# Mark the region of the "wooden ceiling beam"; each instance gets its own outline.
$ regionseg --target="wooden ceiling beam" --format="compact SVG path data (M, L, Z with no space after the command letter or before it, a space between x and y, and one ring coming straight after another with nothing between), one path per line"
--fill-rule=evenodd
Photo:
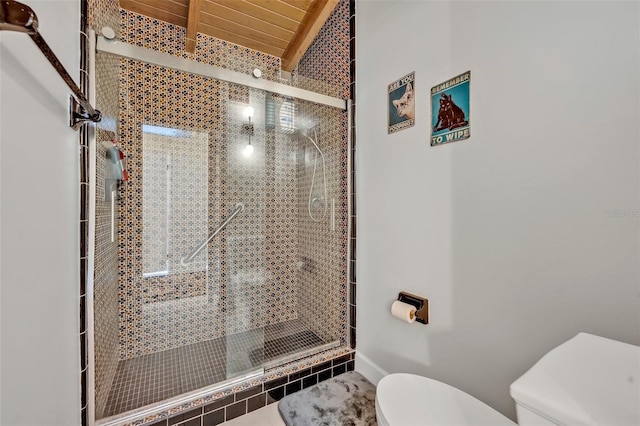
M196 45L197 39L197 32L199 21L201 6L201 0L190 0L189 5L189 10L187 20L186 41L185 45L185 49L187 53L194 53Z
M291 72L309 47L337 5L339 0L315 0L309 9L306 15L300 24L296 33L282 56L282 70Z

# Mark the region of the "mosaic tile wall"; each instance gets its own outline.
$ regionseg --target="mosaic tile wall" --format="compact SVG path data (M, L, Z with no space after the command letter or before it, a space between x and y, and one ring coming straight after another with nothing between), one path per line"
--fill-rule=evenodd
M224 244L226 244L225 275L227 279L227 334L234 334L258 327L298 318L295 303L295 258L297 246L293 216L286 217L286 212L291 212L295 207L295 160L291 154L292 144L280 140L273 130L266 129L265 92L231 85L230 100L227 118L227 156L224 162L225 192L230 194L229 203L244 202L245 210L230 223ZM254 106L253 136L242 130L247 121L241 111L248 105ZM250 158L240 155L250 137L256 150Z
M276 81L280 76L280 58L220 40L198 33L197 38L196 51L192 54L187 54L184 50L186 32L185 28L135 13L121 8L121 40L124 42L204 63L217 66L235 71L250 74L254 68L259 68L262 72L262 78Z
M347 114L321 110L312 104L300 103L300 116L323 117L319 126L318 143L327 158L327 174L329 178L328 200L329 214L331 199L335 199L336 232L330 232L328 220L315 222L309 218L306 206L313 166L311 157L315 155L315 149L308 142L305 146L306 156L299 187L301 202L298 211L302 213L299 218L300 254L305 262L298 275L298 308L302 320L310 329L323 338L328 339L337 330L342 344L348 344L347 303L347 222L349 195L347 191L349 177L347 173L348 146L347 133L348 129ZM341 0L292 74L293 84L311 90L346 99L350 97L351 82L349 69L350 53L350 35L349 31L350 1ZM318 191L318 180L313 190ZM338 300L339 310L335 309Z
M343 112L323 108L311 103L298 101L297 114L303 122L306 117L321 117L319 124L307 133L314 140L322 153L318 151L310 140L303 137L297 137L299 162L297 171L298 189L298 200L297 213L300 266L297 276L298 311L301 319L311 330L326 341L341 340L341 344L346 344L345 322L346 300L346 192L344 188L346 176L346 135L342 126ZM332 212L332 204L335 208L334 231L331 230ZM311 196L311 207L309 202Z
M104 182L106 158L106 148L101 142L114 140L117 131L118 99L119 59L108 55L96 54L96 75L96 108L102 112L103 120L95 126L96 146L96 166L97 176L95 224L95 248L93 278L94 316L94 349L95 413L97 418L101 417L108 397L110 387L116 372L119 356L119 347L118 328L119 324L118 277L117 241L112 243L110 237L111 229L110 204L104 200ZM98 31L104 26L110 26L119 36L119 8L117 2L110 0L85 0L81 3L87 8L88 27Z
M112 28L115 32L116 38L120 38L121 34L120 27L120 13L119 2L116 0L85 0L88 4L88 26L93 29L99 34L101 29L106 26Z
M119 343L117 334L119 319L117 292L118 286L117 261L117 242L111 242L111 220L110 203L106 201L104 195L107 158L106 157L106 148L115 135L111 132L97 128L96 141L96 209L95 218L96 230L94 276L94 315L95 355L96 373L95 377L96 387L96 413L100 418L106 403L110 387L116 372L119 356Z
M226 89L228 99L240 98L242 94L234 94L239 89L202 78L194 82L193 76L127 60L127 78L123 79L128 101L121 109L121 140L128 154L130 179L123 188L124 203L121 210L125 226L121 227L121 251L125 260L121 272L121 325L121 359L128 358L214 338L296 318L295 293L295 241L285 241L286 247L279 246L282 236L269 232L264 215L267 206L283 208L278 199L267 201L265 182L267 171L273 169L264 153L265 134L261 108L256 108L254 144L258 148L250 163L239 154L247 141L240 133L243 122L240 111L246 104L220 102ZM175 128L205 126L208 120L210 129L219 132L210 135L209 162L215 172L210 173L210 188L220 193L211 195L209 233L213 232L237 202L245 202L245 210L221 233L219 242L210 243L208 297L199 298L193 293L170 301L165 295L154 298L167 303L148 304L145 292L149 280L141 278L143 253L140 238L143 233L140 218L144 213L140 207L141 169L140 125L144 123ZM177 109L166 94L176 84L192 95L192 99L185 99L181 90ZM264 105L264 94L255 91L249 100L253 105ZM195 247L206 237L207 233L186 240L185 246ZM279 251L267 264L267 243ZM285 227L284 234L291 234L296 225L293 221ZM173 262L185 254L185 249L173 254ZM281 153L279 162L286 161L286 150ZM287 246L289 254L279 257ZM227 117L226 126L219 122ZM267 241L264 236L266 232L271 238ZM213 100L207 93L215 93ZM145 88L144 96L138 97Z
M121 137L129 156L129 167L132 178L125 187L123 213L125 218L121 242L133 241L123 253L131 255L121 263L126 272L121 272L121 308L121 359L128 358L217 337L296 318L299 307L296 300L301 295L327 301L343 300L338 310L328 302L322 307L328 318L311 317L318 325L308 324L312 330L321 330L327 336L327 324L333 325L331 340L339 338L340 319L346 308L344 285L342 296L339 289L346 276L339 277L345 263L330 257L320 264L315 276L306 275L312 292L300 292L296 285L296 267L302 260L296 240L309 232L294 234L306 220L281 214L266 216L278 207L282 213L288 202L297 204L300 212L299 187L306 187L303 174L294 185L292 166L275 169L277 162L287 162L286 138L275 129L266 132L263 117L264 93L247 93L247 89L211 82L206 79L126 61L120 79L124 82L120 108ZM184 129L216 129L211 136L210 163L216 171L211 177L213 186L220 192L219 205L211 205L209 210L217 216L210 218L210 233L229 213L237 201L245 203L245 209L220 236L220 243L210 249L219 251L217 256L209 253L210 273L219 275L208 284L208 293L218 305L185 298L157 307L143 306L150 300L139 280L139 257L144 255L135 239L144 234L136 223L140 215L139 184L140 156L136 141L140 140L138 128L142 123ZM180 43L184 36L184 29L127 11L122 11L123 39L130 43L183 55ZM280 59L246 49L231 48L228 43L201 36L202 51L196 51L195 59L246 72L258 66L268 78L276 78ZM249 103L255 107L253 143L258 147L250 165L239 153L246 142L246 135L241 134L243 122L241 111ZM347 220L340 206L346 205L346 193L337 197L339 213L338 232L344 232ZM203 96L202 89L211 84L217 85L217 99ZM309 239L308 244L321 252L336 252L335 248L320 245ZM267 194L269 182L278 182L278 193ZM173 295L155 293L153 300L168 301ZM339 141L333 145L345 144L346 139L339 134L328 137ZM324 112L317 110L313 119L322 121ZM333 121L326 128L341 128L340 121ZM214 114L219 118L217 123L207 126ZM276 141L265 145L266 151L259 145L268 139ZM188 98L195 89L201 91L198 97ZM194 238L190 241L193 247L201 242ZM336 153L328 152L329 156L342 154L339 148ZM318 286L309 279L328 284ZM226 105L224 98L237 102ZM281 177L277 171L290 170ZM186 315L180 315L180 308L186 309ZM337 158L332 164L344 164ZM208 327L200 327L205 319ZM226 117L226 127L220 124ZM263 307L255 309L258 301ZM300 143L288 140L289 145ZM310 253L305 259L315 258ZM274 147L281 152L277 156Z
M119 230L120 287L118 296L120 303L120 358L125 359L220 336L225 332L221 316L222 298L210 302L205 296L195 297L203 294L199 286L193 286L194 291L176 295L169 284L167 293L160 293L164 287L153 287L159 280L143 278L143 259L147 256L143 252L143 217L150 212L143 212L143 124L175 129L207 132L208 164L215 168L217 162L216 141L222 137L224 125L216 118L224 96L221 85L216 81L125 59L121 68L120 103L120 138L127 155L130 180L122 187L123 199L119 213L123 223ZM206 235L196 235L185 230L192 238L181 241L170 254L169 264L174 267L181 258L206 239ZM218 223L223 212L215 193L209 196L209 222ZM214 267L208 290L212 296L221 293L220 279ZM221 177L216 171L209 171L209 183L215 185ZM187 194L194 192L185 187L183 191ZM204 271L206 265L195 263ZM210 225L199 232L206 233ZM185 147L182 154L193 148ZM215 256L210 256L209 261L214 262ZM209 326L200 327L201 321ZM166 297L170 292L175 298ZM174 280L172 275L166 280ZM176 274L176 283L180 280Z
M98 52L96 54L96 80L100 82L96 86L96 106L101 112L103 117L101 122L97 123L97 128L117 134L117 123L119 102L118 97L120 59L114 56Z
M350 99L350 74L349 69L350 51L349 22L350 0L341 0L292 73L291 84L305 89L344 99Z

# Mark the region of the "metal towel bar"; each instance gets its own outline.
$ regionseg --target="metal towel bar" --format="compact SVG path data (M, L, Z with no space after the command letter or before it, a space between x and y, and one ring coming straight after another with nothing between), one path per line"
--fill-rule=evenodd
M30 7L24 4L11 0L0 0L0 30L14 31L28 34L37 46L52 65L73 93L74 97L70 106L70 126L76 130L83 124L88 121L97 122L101 121L102 114L91 105L49 46L38 31L38 19L36 15Z
M190 264L193 260L195 256L203 250L207 245L220 231L224 229L231 220L238 214L244 210L244 203L237 203L233 212L208 238L205 242L200 245L192 254L186 257L181 258L180 263L182 266L186 266Z

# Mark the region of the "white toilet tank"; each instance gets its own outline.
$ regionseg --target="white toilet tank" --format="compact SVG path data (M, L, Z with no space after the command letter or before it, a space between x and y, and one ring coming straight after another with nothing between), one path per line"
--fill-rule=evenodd
M585 333L581 333L551 351L542 358L528 371L511 385L511 395L516 402L518 424L522 426L533 425L584 425L623 426L640 425L640 347Z

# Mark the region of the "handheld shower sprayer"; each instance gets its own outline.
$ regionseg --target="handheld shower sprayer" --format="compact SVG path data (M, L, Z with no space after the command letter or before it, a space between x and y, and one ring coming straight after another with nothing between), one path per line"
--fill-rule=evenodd
M317 152L314 158L313 172L310 187L308 201L308 213L313 222L321 222L326 216L328 207L327 200L327 182L325 158L317 143L318 138L316 129L314 127L313 131L315 140L308 135L308 131L305 129L300 129L300 134L311 142L315 148ZM313 192L317 167L318 152L319 153L322 161L324 194L323 197L313 196ZM322 215L318 218L314 217L312 210L312 205L316 207L319 203L323 203L324 206Z
M317 151L314 158L313 171L307 204L309 217L315 222L320 222L326 217L328 208L327 189L326 163L324 155L317 142L318 136L316 128L318 124L317 120L306 118L297 114L297 109L294 100L290 98L284 100L280 107L277 110L277 119L276 116L276 108L274 99L272 95L265 97L265 106L266 116L270 118L272 128L277 128L279 133L290 135L292 140L303 141L309 141ZM318 154L321 158L323 173L323 195L313 195L317 170ZM318 209L321 204L323 207L322 214L319 218L314 216L312 210ZM310 136L313 131L313 138Z

